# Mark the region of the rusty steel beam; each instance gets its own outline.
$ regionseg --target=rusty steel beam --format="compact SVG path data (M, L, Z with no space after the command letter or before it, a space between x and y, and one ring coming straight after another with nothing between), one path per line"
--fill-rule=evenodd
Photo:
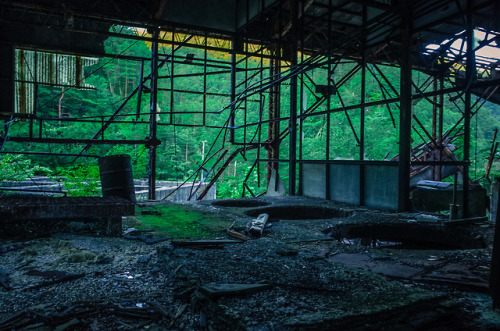
M63 144L77 144L100 145L113 144L120 145L118 144L129 145L140 145L149 144L150 142L148 139L144 140L130 140L108 139L84 139L62 138L36 138L9 136L8 141L16 142L37 143ZM81 156L83 155L77 154Z
M151 50L151 69L150 78L151 82L150 105L150 119L149 138L150 144L146 145L149 149L149 160L148 183L148 200L156 200L156 169L157 147L160 143L157 137L157 105L158 83L158 72L159 66L158 62L159 58L158 53L158 40L159 30L154 28L153 35L153 40Z
M26 155L39 155L58 156L77 156L80 154L68 153L63 153L43 152L39 152L19 151L0 151L0 153L5 154L12 154L19 155L17 154ZM86 155L82 155L82 157L93 158L98 158L101 156L97 155L92 155L88 154Z

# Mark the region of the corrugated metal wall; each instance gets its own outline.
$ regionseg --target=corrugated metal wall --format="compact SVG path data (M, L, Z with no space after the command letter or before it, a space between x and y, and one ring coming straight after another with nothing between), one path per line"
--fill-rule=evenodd
M41 85L58 86L72 88L92 88L93 86L85 83L84 67L96 64L98 60L97 58L85 57L63 54L59 54L21 49L15 49L15 113L30 114L34 113L36 99L35 95L36 85Z

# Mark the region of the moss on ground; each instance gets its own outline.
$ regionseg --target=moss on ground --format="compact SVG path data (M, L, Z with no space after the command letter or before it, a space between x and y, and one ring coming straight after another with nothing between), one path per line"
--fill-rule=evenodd
M148 231L154 231L158 236L169 237L177 239L207 239L225 235L225 230L230 226L230 220L222 215L198 210L188 205L160 204L155 205L141 206L136 206L135 217L135 222L131 225L139 230Z

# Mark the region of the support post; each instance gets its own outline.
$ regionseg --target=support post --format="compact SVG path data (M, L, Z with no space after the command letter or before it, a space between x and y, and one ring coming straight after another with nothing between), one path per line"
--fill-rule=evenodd
M333 73L331 60L333 59L329 53L329 59L327 69L327 109L331 109L331 95L332 79ZM329 112L326 116L326 127L325 160L330 160L330 150L331 128L331 116L332 116ZM331 200L331 183L330 165L325 163L325 197L327 200ZM328 5L328 40L332 40L332 21L331 23L332 4L333 0L329 0ZM301 35L301 61L303 61L303 35ZM303 111L303 104L301 100L301 116ZM302 141L302 130L299 137L300 141ZM302 78L301 82L301 86L305 85ZM299 179L299 183L302 183L303 179ZM301 127L302 129L302 121L300 121ZM301 98L303 93L301 90ZM302 159L302 155L300 155L300 159ZM299 165L302 166L302 163Z
M359 158L362 162L364 160L365 150L365 107L364 107L366 100L366 54L365 49L366 45L365 40L363 40L362 47L361 72L361 95L360 99L361 103L360 114L360 122L359 145ZM365 166L362 164L360 164L360 188L359 203L361 206L365 205ZM367 14L366 5L363 5L363 31L366 32L366 26Z
M0 57L2 60L3 65L0 68L0 100L2 100L0 107L0 111L6 113L15 113L14 93L15 85L14 81L15 61L15 52L13 46L6 43L0 42Z
M269 160L278 160L280 153L279 147L280 147L279 135L280 129L280 121L272 121L280 118L280 84L273 84L270 89L269 94L269 119L270 121L268 125L268 140L271 144L268 149L267 155ZM277 78L281 71L280 61L281 63L281 49L279 45L275 45L271 52L273 57L270 61L270 75ZM275 169L277 174L279 173L279 163L270 161L267 165L267 177L268 181L271 179L272 169Z
M439 95L439 116L438 133L439 153L439 157L438 161L442 160L444 144L443 143L443 120L444 116L443 112L444 106L444 96L442 92L444 84L444 78L442 74L440 74L439 79L439 89L441 93ZM437 180L440 181L442 180L442 166L438 166Z
M471 102L471 96L470 85L474 82L476 73L475 72L475 56L473 47L474 33L474 28L472 20L472 13L467 10L467 21L466 38L467 42L466 65L466 82L464 86L466 89L464 99L464 142L463 159L464 163L463 168L463 184L462 182L463 189L462 202L463 218L468 218L469 186L470 139Z
M500 204L500 194L497 194L497 206L495 213L496 220L495 225L495 230L493 246L491 266L490 269L490 293L492 297L493 304L493 308L500 309L500 228L498 220L500 219L500 208L497 208Z
M298 80L297 75L293 75L290 81L290 111L289 134L289 195L296 195L296 148L297 140L296 142L297 122L297 106ZM298 0L291 0L292 38L292 42L290 46L291 66L292 71L297 67L297 49L298 41L297 43L298 29L297 25L298 21Z
M235 140L235 117L236 107L234 103L236 99L236 40L237 39L233 38L232 43L231 66L231 85L230 89L231 107L231 111L229 123L229 142L234 144Z
M400 117L399 148L398 203L398 211L410 211L409 193L410 189L410 164L411 142L412 92L412 65L411 58L412 32L411 1L403 1L400 7L403 25L402 30L402 38L400 54Z
M434 95L432 100L433 100L432 124L432 141L434 141L438 143L434 147L432 153L432 160L436 160L436 152L439 148L439 144L437 137L437 100L438 96ZM431 178L432 180L436 180L437 166L433 166L435 167L432 167ZM437 76L435 76L431 79L433 79L433 91L436 92L437 90Z
M158 84L157 86L158 78L158 39L159 31L156 27L153 32L153 38L151 52L151 87L150 110L150 130L148 139L149 157L148 195L148 200L156 200L156 150L159 143L157 136L157 98Z

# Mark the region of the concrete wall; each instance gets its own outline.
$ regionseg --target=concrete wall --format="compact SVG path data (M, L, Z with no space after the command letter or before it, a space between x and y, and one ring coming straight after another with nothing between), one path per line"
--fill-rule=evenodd
M302 169L302 190L304 196L326 199L326 178L327 164L303 164Z
M394 166L374 165L365 165L365 205L372 207L389 209L393 210L397 210L398 206L398 167Z
M360 204L360 165L334 164L330 164L329 166L330 174L330 199L336 201L355 204Z
M301 180L303 189L302 194L305 196L321 198L328 198L326 193L329 186L329 197L331 200L348 203L356 204L360 204L360 165L352 164L303 164ZM364 165L365 205L372 207L396 210L398 207L398 169L396 166L382 165ZM329 185L327 184L327 180L326 171L329 170Z

